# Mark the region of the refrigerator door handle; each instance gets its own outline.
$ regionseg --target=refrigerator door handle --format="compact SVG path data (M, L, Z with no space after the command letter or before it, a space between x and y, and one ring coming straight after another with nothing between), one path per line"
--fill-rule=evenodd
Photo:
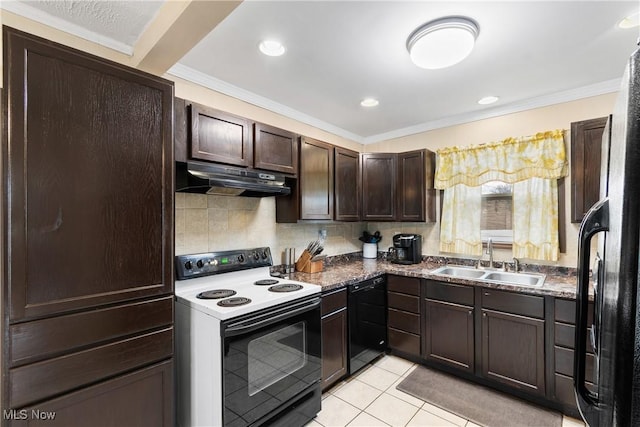
M586 350L589 292L589 269L591 240L597 233L609 231L609 200L605 198L594 205L587 213L582 222L579 233L578 260L578 282L576 300L576 319L574 365L574 387L578 408L582 416L590 427L598 427L600 406L597 394L593 393L586 388Z

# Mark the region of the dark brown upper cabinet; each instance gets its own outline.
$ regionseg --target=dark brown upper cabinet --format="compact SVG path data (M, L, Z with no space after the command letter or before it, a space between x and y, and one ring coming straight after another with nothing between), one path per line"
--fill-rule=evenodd
M190 106L191 128L191 144L190 157L194 159L228 164L232 165L249 167L253 165L253 142L251 136L251 122L247 119L193 103Z
M362 220L367 221L392 221L396 219L396 205L397 154L393 153L364 153L361 158L362 203Z
M334 218L338 221L360 221L360 207L361 203L360 190L360 155L356 152L338 147L335 147L335 188L335 213Z
M9 89L8 144L12 149L6 153L9 166L6 183L9 191L3 193L8 203L8 223L11 229L9 283L10 310L8 314L12 322L131 299L172 293L173 279L173 132L172 125L173 85L168 81L105 61L22 33L10 31L6 77Z
M600 188L601 156L603 134L608 117L593 119L571 123L571 221L575 223L581 222L585 214L600 198Z
M300 169L299 174L300 219L333 219L334 183L334 147L330 144L309 138L303 137L301 141Z
M298 171L298 135L290 132L260 123L254 123L254 168L261 169L296 175Z
M398 154L398 179L397 186L398 211L397 221L418 221L435 222L435 191L433 188L433 181L435 165L435 153L422 149Z

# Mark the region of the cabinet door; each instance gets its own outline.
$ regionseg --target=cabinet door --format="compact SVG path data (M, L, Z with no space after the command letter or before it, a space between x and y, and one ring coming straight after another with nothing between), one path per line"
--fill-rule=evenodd
M544 320L513 314L504 313L491 310L482 309L482 372L485 377L529 392L541 395L545 395L544 348Z
M347 355L348 351L347 344L347 310L344 308L322 319L322 389L326 389L347 374Z
M298 169L298 136L290 132L260 123L255 123L254 128L254 168L261 169L297 175Z
M249 167L253 165L253 149L251 135L251 124L247 119L214 109L193 103L190 107L191 121L191 146L190 157L194 159L228 164L232 165Z
M398 221L425 221L426 217L426 158L426 150L419 150L417 151L408 152L398 154L398 183L397 187L398 207Z
M362 155L361 161L362 193L362 206L363 212L362 219L366 221L392 221L396 219L396 190L397 168L397 155L390 153L368 153Z
M340 221L360 221L360 215L361 193L360 186L360 158L359 153L341 148L335 146L335 220Z
M423 353L426 359L445 364L470 373L474 373L474 307L426 299L425 303L424 332L425 330L424 349Z
M3 191L9 226L9 253L7 306L10 322L94 307L98 305L170 293L173 289L173 143L172 120L173 88L170 82L4 27L9 108L7 191Z
M571 123L571 177L572 187L571 196L572 222L581 222L584 215L600 198L599 193L600 189L601 155L603 133L608 117L602 117L594 119Z
M300 219L333 219L333 188L333 184L334 170L333 172L334 149L332 145L309 138L302 138L301 147L299 179L300 203Z

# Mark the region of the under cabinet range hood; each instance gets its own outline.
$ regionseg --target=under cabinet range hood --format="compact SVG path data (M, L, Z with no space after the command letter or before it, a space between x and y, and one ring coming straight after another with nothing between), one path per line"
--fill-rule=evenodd
M284 195L288 195L291 191L289 187L285 185L285 175L271 172L265 172L218 164L191 161L187 162L176 162L176 192L201 193L232 196L261 197Z

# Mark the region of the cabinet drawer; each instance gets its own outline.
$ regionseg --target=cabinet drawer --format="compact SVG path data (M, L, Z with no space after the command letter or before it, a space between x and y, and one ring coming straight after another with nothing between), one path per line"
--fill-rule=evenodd
M576 405L575 394L574 389L573 378L571 377L556 373L554 376L555 380L555 398L562 403L575 407ZM586 388L593 392L596 392L596 388L593 384L586 382Z
M388 275L387 289L390 291L402 293L416 296L420 296L420 278L407 277L392 275Z
M390 308L397 309L413 313L420 314L420 302L419 297L393 292L388 292L388 307Z
M173 328L171 327L141 335L48 360L23 366L9 371L9 391L11 398L9 405L13 407L19 407L96 382L145 365L171 357L173 350Z
M487 308L499 311L543 319L544 317L544 301L543 297L514 293L489 289L482 289L482 304L483 308Z
M321 315L325 316L338 310L345 308L347 304L347 292L346 287L337 291L331 291L326 294L322 294L321 301Z
M390 349L394 349L405 353L420 356L420 336L410 333L402 331L389 327L388 330L388 341Z
M388 313L388 326L397 329L404 331L410 332L416 334L420 334L420 315L397 310L389 308Z
M572 350L556 346L554 347L555 355L555 371L558 373L573 377L574 365L574 351ZM585 377L587 382L596 383L594 374L595 372L595 359L594 355L588 353L586 356L586 372Z
M64 427L86 425L99 425L105 427L134 426L146 426L169 427L174 425L173 396L173 362L169 360L68 394L25 408L30 415L34 410L43 413L55 413L55 417L41 424L50 427ZM25 420L15 422L11 425L24 426L41 425L38 421Z
M575 326L567 324L556 322L554 326L555 344L560 346L569 348L574 350L575 346ZM588 353L594 353L593 348L591 342L590 336L591 332L591 326L587 330L587 336L586 347Z
M427 281L426 292L426 298L470 306L474 306L474 288L469 286L448 283L433 281Z
M173 324L173 296L168 296L163 298L115 306L13 325L9 328L12 342L11 351L11 368L47 358L56 356L99 343Z
M556 321L558 321L571 324L575 324L576 318L576 300L555 299L555 310L554 317ZM593 324L593 314L594 306L592 302L588 302L588 324Z

